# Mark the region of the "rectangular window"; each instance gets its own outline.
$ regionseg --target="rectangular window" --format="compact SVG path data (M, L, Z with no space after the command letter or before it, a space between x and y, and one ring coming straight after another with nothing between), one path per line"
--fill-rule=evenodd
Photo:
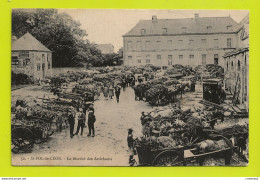
M12 56L12 62L11 60L12 64L13 65L18 65L19 64L18 57L19 56Z
M172 55L168 55L168 65L172 65Z
M205 67L206 65L206 54L202 54L202 66Z
M190 59L194 59L194 55L190 55Z
M183 59L183 55L179 55L179 59Z
M214 64L217 65L218 65L218 54L214 54Z
M202 47L206 47L206 39L201 39L201 41Z
M132 50L133 49L132 42L133 41L128 41L127 46L127 47L128 50Z
M172 40L167 40L167 45L169 50L173 49L172 48Z
M157 59L160 60L161 59L161 55L157 55Z
M157 50L161 50L161 41L156 41L156 48Z
M132 56L128 56L128 59L131 60L132 58Z
M45 62L45 54L42 54L42 61Z
M145 44L145 49L148 50L150 49L150 41L146 41Z
M227 31L228 30L232 28L232 25L228 25L227 27Z
M141 50L141 41L137 41L137 43L136 47L137 45L136 50Z
M219 43L218 39L214 39L214 48L218 48L219 47Z
M183 47L183 40L178 40L178 47L181 48Z
M39 63L37 63L37 71L40 71L41 67L41 64Z
M189 41L189 46L192 47L193 47L194 43L194 41L195 40L191 39Z
M227 48L231 48L232 46L231 38L227 38Z
M50 69L51 65L49 61L48 64L48 69Z
M207 33L212 32L212 26L207 26L207 30L209 32Z
M145 35L146 33L146 29L141 29L141 35Z
M150 63L150 55L147 55L146 58L146 63Z
M141 60L141 56L137 56L137 62L139 63L143 62Z
M167 28L163 28L163 34L167 34Z

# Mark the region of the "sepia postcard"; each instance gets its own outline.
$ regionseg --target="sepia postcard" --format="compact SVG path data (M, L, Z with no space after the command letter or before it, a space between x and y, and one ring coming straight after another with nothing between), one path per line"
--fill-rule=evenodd
M249 128L249 11L245 10L144 10L130 9L126 10L114 9L12 9L11 84L11 139L12 165L17 166L248 166L249 144L248 138Z

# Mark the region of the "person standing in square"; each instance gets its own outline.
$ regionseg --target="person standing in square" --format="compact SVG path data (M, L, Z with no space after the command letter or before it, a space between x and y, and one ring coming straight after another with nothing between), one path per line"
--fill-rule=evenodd
M91 133L93 138L95 135L94 122L95 124L96 118L93 111L89 111L88 120L88 124L89 132L88 136L91 136Z

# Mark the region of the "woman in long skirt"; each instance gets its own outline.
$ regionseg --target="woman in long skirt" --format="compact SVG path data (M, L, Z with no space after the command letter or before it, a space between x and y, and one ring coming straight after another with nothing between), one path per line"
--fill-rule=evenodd
M107 99L109 92L109 90L107 86L105 86L103 92L105 98Z
M111 100L113 98L114 94L114 89L112 85L110 85L109 88L109 94L108 94Z

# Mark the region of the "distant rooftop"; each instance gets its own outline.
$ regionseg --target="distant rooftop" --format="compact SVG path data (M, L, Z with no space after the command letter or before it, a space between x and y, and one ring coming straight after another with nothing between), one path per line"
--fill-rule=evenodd
M41 43L29 33L27 31L27 33L17 40L12 43L12 51L44 51L46 52L51 51Z
M103 54L107 54L114 53L114 46L111 44L97 44L96 46Z

